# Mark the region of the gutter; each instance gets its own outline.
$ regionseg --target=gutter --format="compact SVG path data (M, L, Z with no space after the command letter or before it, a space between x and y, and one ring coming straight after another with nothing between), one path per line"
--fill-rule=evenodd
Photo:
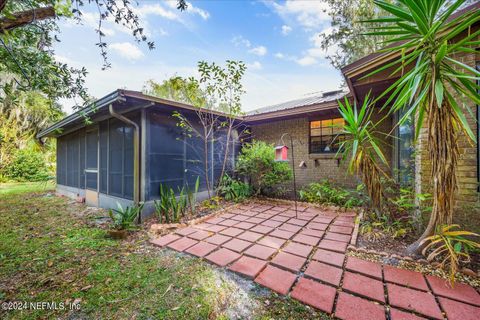
M40 139L70 123L79 119L84 118L92 113L96 113L103 107L122 98L119 91L117 90L112 93L98 100L94 103L66 117L61 120L50 127L38 133L36 136L37 139Z
M140 155L139 151L140 141L140 126L136 123L130 119L116 112L113 107L113 103L109 103L109 112L112 117L116 118L125 123L131 126L133 126L134 130L134 139L133 143L134 147L133 149L134 159L134 163L133 180L134 188L133 192L134 204L138 205L140 201ZM138 222L141 223L141 213L138 217Z

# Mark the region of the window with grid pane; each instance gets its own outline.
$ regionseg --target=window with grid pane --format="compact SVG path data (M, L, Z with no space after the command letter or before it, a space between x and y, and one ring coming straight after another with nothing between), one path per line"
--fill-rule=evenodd
M342 128L344 124L344 118L334 118L332 119L318 120L314 121L310 121L310 128L309 147L310 153L336 153L340 144L343 139L343 134L341 134Z

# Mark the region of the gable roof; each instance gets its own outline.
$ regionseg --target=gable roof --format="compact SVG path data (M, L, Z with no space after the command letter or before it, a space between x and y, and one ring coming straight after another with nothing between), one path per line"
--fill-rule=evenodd
M122 113L155 105L160 105L168 108L194 111L199 109L191 105L144 94L142 92L122 89L118 89L97 100L93 103L69 115L42 131L35 136L39 139L48 136L54 136L62 133L65 128L70 128L74 127L85 126L85 119L89 117L94 117L102 119L110 117L108 109L110 104L118 104L117 112ZM217 116L225 116L223 112L213 111ZM127 101L131 102L130 106L123 103Z

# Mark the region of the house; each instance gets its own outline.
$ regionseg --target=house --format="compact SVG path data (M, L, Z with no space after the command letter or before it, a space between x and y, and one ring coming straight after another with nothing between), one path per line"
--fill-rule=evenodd
M172 115L172 111L180 111L191 119L195 119L194 107L188 105L148 96L138 92L123 90L118 90L99 100L95 104L69 116L39 134L39 138L50 136L57 137L57 189L59 193L74 197L85 197L87 204L108 208L116 206L116 202L126 205L143 200L151 210L153 200L159 197L159 184L166 184L174 188L185 185L191 185L196 178L201 177L200 197L206 197L206 175L214 182L218 177L218 159L222 158L222 132L216 132L219 138L212 142L211 154L205 156L202 142L188 139L181 134ZM296 161L303 164L294 168L299 186L325 179L342 186L353 187L359 182L358 178L348 174L346 167L337 154L336 144L331 142L340 132L331 125L343 123L338 111L338 100L344 98L361 102L369 92L375 97L396 81L398 75L392 75L392 69L387 69L373 76L365 77L371 72L396 58L401 52L371 54L341 68L349 89L328 92L255 110L238 120L250 128L251 138L288 146L289 141L279 141L283 133L290 133L294 140ZM413 121L398 125L401 113L389 114L387 110L377 106L371 120L383 120L377 129L388 164L384 168L401 184L414 184L416 193L428 193L430 186L430 164L425 146L426 134L422 129L417 145L413 145ZM480 172L479 167L480 151L478 144L470 145L465 137L461 137L459 144L461 154L457 171L459 191L456 196L458 205L472 206L478 203ZM471 110L465 114L474 132L480 133L478 124L480 117L478 106L468 105ZM474 68L480 68L480 53L463 53L457 58ZM476 2L453 15L452 19L466 10L480 10L480 2ZM231 147L239 150L238 131ZM92 121L92 125L85 125L83 114L87 114ZM479 30L478 24L472 26L470 32ZM205 161L210 163L208 171L203 169ZM234 165L235 151L228 163Z
M118 203L124 207L140 201L145 203L145 215L153 211L153 200L159 198L160 184L173 188L188 186L193 190L198 177L199 181L198 200L208 198L207 181L207 174L210 182L218 180L223 164L226 146L225 130L215 130L215 143L209 138L209 146L205 147L205 141L194 134L187 134L177 125L179 120L172 115L177 111L195 127L200 130L199 118L193 106L145 95L139 92L124 90L117 90L98 100L94 104L76 112L38 134L37 138L50 137L57 137L57 192L62 195L86 200L87 205L108 208L116 208ZM232 135L230 156L227 160L227 168L232 168L235 160L234 156L239 150L238 135L236 129ZM219 113L214 113L219 117L224 116Z
M399 75L393 73L394 68L388 68L379 73L366 77L372 72L397 58L402 52L387 52L370 54L342 68L341 71L348 86L348 92L335 91L259 109L249 113L247 119L254 139L263 140L276 144L283 133L290 133L294 138L296 162L304 161L307 167L295 168L298 183L302 185L324 179L343 186L355 186L359 180L347 174L346 168L338 158L331 142L337 133L331 127L331 123L342 123L337 108L336 100L347 98L361 103L369 92L375 98L397 80ZM412 184L417 194L430 192L431 183L430 164L426 147L426 128L421 130L417 145L413 145L414 130L412 119L401 125L397 124L403 113L389 114L385 110L381 110L381 100L372 116L373 121L383 119L381 126L377 127L383 150L388 162L387 171L401 184ZM466 137L461 136L458 142L460 151L457 174L459 189L456 196L457 206L471 208L478 204L480 176L480 149L478 144L470 144ZM480 135L480 113L477 106L471 101L464 112L473 132L477 132L477 142ZM477 48L476 53L461 53L456 58L471 67L480 70L480 52ZM480 9L480 2L477 1L464 7L449 18L453 19L468 11ZM479 23L471 26L469 32L473 33L479 30ZM411 68L413 64L405 67L405 69ZM285 141L288 147L289 141Z

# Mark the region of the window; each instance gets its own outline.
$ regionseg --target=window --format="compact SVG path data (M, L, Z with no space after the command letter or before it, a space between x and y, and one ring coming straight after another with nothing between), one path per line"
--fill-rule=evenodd
M342 130L342 126L345 124L343 118L332 118L334 119L319 120L310 122L309 152L310 153L336 153L338 150L340 144L344 137L344 135L340 134Z
M415 169L415 160L414 156L415 148L413 140L414 138L414 118L413 115L407 119L396 127L396 137L395 141L396 149L396 157L397 181L401 186L406 187L413 186ZM395 117L396 124L405 115L406 109L405 108L398 111Z

